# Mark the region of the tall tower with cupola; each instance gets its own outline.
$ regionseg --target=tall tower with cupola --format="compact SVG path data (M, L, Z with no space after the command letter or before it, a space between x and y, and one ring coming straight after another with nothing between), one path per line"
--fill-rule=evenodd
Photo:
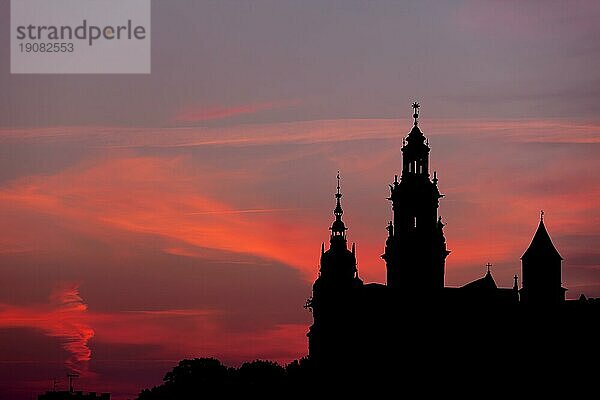
M334 361L338 360L346 354L351 346L352 337L347 334L356 330L357 318L356 310L360 303L360 295L358 291L364 284L358 275L355 244L349 250L346 236L347 228L342 220L343 210L341 204L340 176L338 171L337 179L336 204L333 213L335 218L330 228L330 242L329 249L325 251L325 243L321 247L319 275L313 286L313 295L307 304L313 314L313 324L308 332L309 344L309 354L312 359L326 362L324 358Z
M391 194L389 199L392 203L393 219L388 226L388 238L386 242L385 252L382 257L386 261L388 287L401 288L403 293L429 293L444 288L445 260L449 252L446 247L441 218L438 214L439 200L442 196L437 187L438 180L435 171L431 180L429 170L429 144L419 127L419 104L415 102L412 107L414 121L412 129L403 141L402 152L402 173L399 182L397 174L390 188Z

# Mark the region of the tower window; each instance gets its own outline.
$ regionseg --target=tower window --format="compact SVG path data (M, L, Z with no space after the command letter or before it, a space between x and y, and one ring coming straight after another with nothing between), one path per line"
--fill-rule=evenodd
M414 217L413 222L413 227L416 228L417 224L417 219L418 218Z

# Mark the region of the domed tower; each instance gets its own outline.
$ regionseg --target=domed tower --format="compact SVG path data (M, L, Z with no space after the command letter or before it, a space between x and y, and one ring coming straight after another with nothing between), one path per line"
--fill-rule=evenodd
M562 287L562 261L563 259L555 247L544 225L544 214L541 210L539 225L530 245L521 258L522 262L522 289L520 290L521 300L524 304L545 305L554 305L564 302L566 289Z
M340 177L338 172L337 179L336 206L333 213L335 217L331 227L330 246L328 250L324 252L324 243L322 246L322 252L320 262L320 275L318 280L326 281L336 288L344 288L345 286L352 285L357 275L357 266L355 254L355 245L352 246L352 251L348 250L346 234L347 228L342 220L343 210L341 204Z
M336 205L334 211L335 218L330 229L331 233L329 250L325 251L325 247L322 243L320 262L319 275L313 286L313 297L309 300L308 304L313 314L313 323L308 334L309 340L309 354L312 359L333 359L347 351L350 344L346 342L349 338L348 333L355 322L355 307L359 299L358 289L364 284L358 276L355 245L352 245L352 250L348 249L346 233L347 229L342 219L343 211L341 204L340 177L338 171L337 180Z
M418 125L419 104L415 102L412 106L414 110L414 121L413 128L403 142L402 153L402 171L400 183L397 175L390 188L394 222L389 224L385 252L382 257L386 261L387 273L387 283L389 287L402 288L402 292L416 293L431 292L444 287L445 259L449 253L446 248L442 221L438 214L439 200L442 196L437 187L438 180L436 173L430 180L429 167L429 144Z

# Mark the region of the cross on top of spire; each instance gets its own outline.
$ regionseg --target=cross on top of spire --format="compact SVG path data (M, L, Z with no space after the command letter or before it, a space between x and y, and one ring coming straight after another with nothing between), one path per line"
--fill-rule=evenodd
M418 121L419 111L420 106L418 102L414 102L412 105L412 107L414 110L413 119L414 117L414 125L416 126L418 125Z

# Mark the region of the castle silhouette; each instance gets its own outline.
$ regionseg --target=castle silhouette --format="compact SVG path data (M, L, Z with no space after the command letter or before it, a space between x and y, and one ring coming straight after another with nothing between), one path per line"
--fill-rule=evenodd
M140 393L139 400L197 399L202 396L225 398L320 398L330 394L337 398L345 397L388 398L404 396L408 398L453 397L501 398L557 396L564 395L568 398L597 397L597 364L600 348L595 332L600 309L600 301L593 299L566 300L561 280L561 257L546 230L542 212L536 233L522 257L522 288L516 275L513 288L498 288L493 278L489 263L485 276L461 287L445 287L445 259L450 253L446 247L442 221L438 214L440 195L436 173L429 179L429 144L418 126L419 104L414 102L414 125L403 144L402 176L390 185L393 219L388 225L388 235L383 256L387 270L387 284L364 283L358 275L355 244L349 249L343 215L339 172L329 250L322 243L319 275L313 286L313 295L304 306L312 311L314 321L307 334L309 343L308 356L282 367L272 362L258 360L243 364L239 369L227 368L215 359L182 360L164 379L163 384Z
M473 375L480 375L482 367L487 372L503 373L492 354L513 354L515 363L507 370L513 373L535 366L550 376L585 354L591 357L598 356L597 340L582 338L581 332L594 329L594 319L598 316L599 304L593 299L566 300L561 276L562 260L546 229L542 211L537 229L529 246L522 256L522 285L520 289L517 274L512 288L498 288L488 264L485 276L460 287L445 287L445 259L450 253L446 246L443 220L438 214L439 201L444 195L439 193L437 174L429 175L429 142L419 127L419 104L414 102L413 128L402 143L402 171L400 179L396 176L390 188L393 217L387 228L388 234L383 255L387 271L387 284L364 283L358 275L355 244L349 249L343 215L339 171L335 206L329 248L322 243L319 274L313 286L313 294L306 304L313 314L313 323L308 332L309 350L308 359L326 375L333 371L363 379L370 375L378 379L385 374L395 374L400 365L409 366L411 373L402 375L408 379L424 377L416 372L422 369L428 377L449 377L456 373L456 360L467 357L471 362L466 370ZM561 344L576 353L556 351ZM552 345L541 345L549 340Z

